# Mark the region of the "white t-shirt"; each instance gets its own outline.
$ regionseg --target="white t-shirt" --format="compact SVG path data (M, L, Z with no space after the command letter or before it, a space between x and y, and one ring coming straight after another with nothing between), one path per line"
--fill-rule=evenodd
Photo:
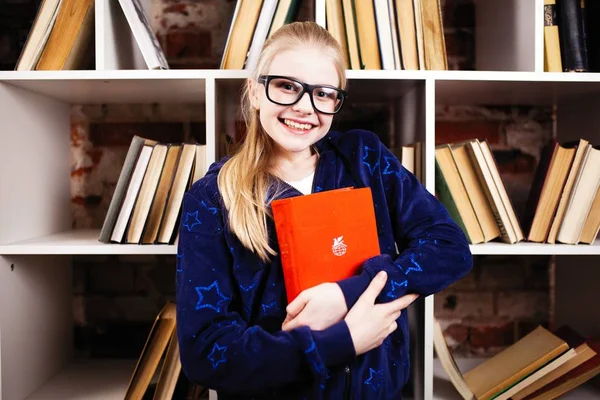
M310 194L312 191L312 186L313 182L314 172L302 179L297 181L286 181L288 184L294 187L302 193L306 195L306 194Z

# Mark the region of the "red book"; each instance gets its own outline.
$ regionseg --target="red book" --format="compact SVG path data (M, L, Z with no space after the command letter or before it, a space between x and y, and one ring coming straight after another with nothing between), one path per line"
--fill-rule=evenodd
M325 282L334 282L355 275L364 261L380 253L373 202L370 188L344 188L273 201L272 208L280 251L288 301L292 301L304 290Z

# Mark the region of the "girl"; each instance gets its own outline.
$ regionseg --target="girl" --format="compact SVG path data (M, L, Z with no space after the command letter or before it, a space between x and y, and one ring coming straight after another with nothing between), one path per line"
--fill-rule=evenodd
M432 295L463 276L471 269L471 254L463 231L453 222L442 205L400 163L373 133L365 131L329 132L333 117L340 110L346 97L344 64L340 47L325 29L310 21L287 24L266 41L256 68L244 89L243 108L247 125L246 139L236 154L212 165L204 178L195 183L185 196L182 208L177 264L177 325L183 371L190 380L218 391L219 400L260 398L397 399L409 377L409 340L406 313L400 312L420 295ZM366 260L359 275L337 282L326 283L304 291L291 304L287 303L277 240L269 208L271 200L349 186L371 188L375 205L381 255Z

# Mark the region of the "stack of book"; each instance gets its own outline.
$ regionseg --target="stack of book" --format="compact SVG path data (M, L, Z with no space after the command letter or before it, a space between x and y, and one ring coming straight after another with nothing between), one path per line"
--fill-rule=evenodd
M585 243L590 244L596 239L600 225L600 147L593 146L585 139L560 144L556 142L551 143L543 149L526 206L524 223L527 231L529 241L553 243L558 242L569 244Z
M600 339L586 340L567 326L563 326L554 333L540 326L511 346L464 374L459 369L447 346L439 321L434 321L434 346L442 366L456 389L464 399L529 400L545 400L554 399L588 381L600 373Z
M98 241L105 243L109 242L135 244L169 244L174 242L177 236L180 212L184 194L194 182L203 176L206 170L205 145L197 144L179 144L173 143L165 144L135 136L130 146L122 169Z
M437 197L444 205L453 219L464 231L470 244L474 244L486 242L498 238L507 243L513 244L523 240L524 236L513 206L502 181L495 159L487 141L471 140L437 146L435 152L435 167L436 171L435 188Z
M327 29L340 43L345 53L348 69L420 70L448 70L441 9L439 0L379 0L369 1L347 0L326 0L326 13Z

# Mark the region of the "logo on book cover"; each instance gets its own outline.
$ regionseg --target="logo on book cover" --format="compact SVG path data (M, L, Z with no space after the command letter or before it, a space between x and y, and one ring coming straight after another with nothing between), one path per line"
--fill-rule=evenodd
M347 245L343 242L343 236L338 237L333 239L332 251L335 256L342 256L346 253L347 249Z

